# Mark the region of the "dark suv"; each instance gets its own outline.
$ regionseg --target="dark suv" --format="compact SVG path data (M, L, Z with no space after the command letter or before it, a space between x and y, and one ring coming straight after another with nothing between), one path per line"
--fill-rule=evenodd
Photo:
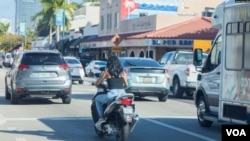
M5 98L9 100L10 99L12 104L18 104L20 99L26 97L36 97L57 98L61 98L63 103L67 104L71 103L72 85L72 79L70 74L69 67L65 62L61 53L57 51L47 50L32 50L20 52L13 62L6 74L5 79Z

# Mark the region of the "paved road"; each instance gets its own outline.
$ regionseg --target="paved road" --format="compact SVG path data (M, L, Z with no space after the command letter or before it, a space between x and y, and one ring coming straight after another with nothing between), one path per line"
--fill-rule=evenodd
M4 79L5 69L0 69L0 83L1 81L0 90L0 141L86 141L115 141L114 137L97 138L93 128L93 123L91 119L90 107L92 95L96 92L96 88L89 83L84 82L83 86L77 83L73 84L73 98L71 104L62 104L61 100L57 99L25 99L18 105L11 105L9 101L4 99ZM221 124L216 122L210 129L199 127L196 118L196 111L192 99L188 98L182 99L169 98L167 102L158 102L157 98L151 97L147 97L144 99L136 99L135 103L136 105L136 111L139 115L140 119L134 130L130 136L130 141L180 141L184 140L189 141L213 141L220 140L221 132L220 130Z

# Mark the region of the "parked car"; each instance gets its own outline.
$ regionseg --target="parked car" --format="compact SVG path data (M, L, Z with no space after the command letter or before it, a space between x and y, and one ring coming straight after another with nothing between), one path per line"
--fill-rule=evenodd
M5 58L3 62L3 66L8 67L12 64L14 59L13 58L12 54L10 53L6 53L5 56Z
M4 67L3 64L5 57L5 55L1 53L0 54L0 68L3 68Z
M170 90L170 86L169 77L166 72L164 68L160 66L158 62L153 59L148 58L130 57L119 57L119 59L126 73L128 82L128 87L126 88L126 92L131 93L132 93L136 96L142 97L149 96L157 96L159 101L164 102L168 99L168 97Z
M72 78L72 82L77 81L80 83L78 84L83 84L84 76L85 78L85 73L82 65L80 61L80 60L75 57L71 56L68 56L64 57L65 62L69 65L70 69L71 76Z
M188 96L192 96L196 88L198 72L193 64L193 51L191 50L178 50L174 51L171 51L166 53L160 58L159 63L161 66L165 68L170 77L170 87L172 91L174 96L179 98L183 97L184 93L185 92ZM207 56L205 52L203 56Z
M89 62L85 68L85 73L86 73L88 77L93 77L101 74L101 72L99 68L104 67L106 67L107 62L105 61L97 60L93 60Z
M85 71L86 73L85 67L86 67L89 62L90 64L91 59L84 59L80 58L80 61L83 67L84 71L84 73ZM85 73L85 77L86 76L88 75Z
M67 104L71 103L72 87L72 81L69 67L64 60L62 55L58 51L46 50L31 50L27 51L23 51L18 54L15 58L13 63L6 73L5 78L5 98L11 101L11 104L18 104L21 99L27 97L33 97L56 98L61 98L63 103Z

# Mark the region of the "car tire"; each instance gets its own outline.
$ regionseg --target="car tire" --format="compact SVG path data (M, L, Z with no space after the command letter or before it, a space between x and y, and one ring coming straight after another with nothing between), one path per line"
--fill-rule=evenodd
M158 95L158 98L159 102L166 102L168 98L168 94L160 94L162 95Z
M80 79L79 84L83 84L83 80L81 80Z
M213 122L205 119L204 118L203 116L207 114L208 112L208 108L207 104L203 95L201 95L198 99L197 111L197 115L198 123L201 125L199 126L206 127L211 127L211 126Z
M10 101L11 99L11 104L19 104L19 102L20 98L14 94L14 91L12 87L11 89L12 93L11 92L11 97Z
M62 103L65 104L70 104L71 102L71 93L67 96L62 97Z
M178 78L176 76L173 81L173 93L174 97L180 98L183 97L184 90L183 89L180 85L180 82Z
M11 98L11 94L9 92L6 81L5 82L5 98L6 100L10 100Z

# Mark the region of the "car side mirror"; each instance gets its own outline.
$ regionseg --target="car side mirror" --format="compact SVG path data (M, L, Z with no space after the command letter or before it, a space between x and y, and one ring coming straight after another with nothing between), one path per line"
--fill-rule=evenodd
M197 66L201 67L202 66L203 58L203 54L202 49L198 48L197 47L194 51L194 53L193 62L194 66L198 67Z

